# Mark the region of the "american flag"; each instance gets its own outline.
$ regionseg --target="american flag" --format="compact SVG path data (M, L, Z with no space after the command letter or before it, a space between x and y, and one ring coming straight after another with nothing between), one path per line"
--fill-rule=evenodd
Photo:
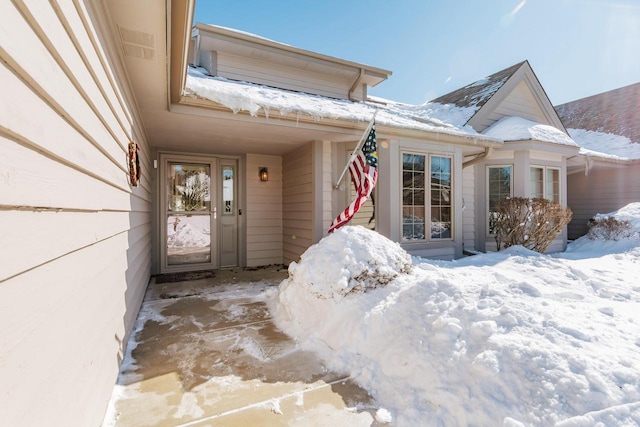
M356 197L332 223L328 231L330 233L348 223L370 196L373 189L377 181L378 172L377 167L378 160L375 127L375 122L373 122L370 132L361 150L353 161L349 164L349 169L356 191Z

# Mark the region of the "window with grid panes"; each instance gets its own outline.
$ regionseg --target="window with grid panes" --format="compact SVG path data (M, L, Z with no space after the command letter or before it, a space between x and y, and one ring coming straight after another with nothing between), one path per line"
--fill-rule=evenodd
M447 239L452 239L453 200L452 193L452 158L445 156L403 153L402 158L402 230L403 240L408 241ZM425 229L429 223L429 230Z
M512 182L511 178L512 166L492 166L487 168L488 182L488 230L489 234L495 234L496 211L495 206L501 200L512 196Z

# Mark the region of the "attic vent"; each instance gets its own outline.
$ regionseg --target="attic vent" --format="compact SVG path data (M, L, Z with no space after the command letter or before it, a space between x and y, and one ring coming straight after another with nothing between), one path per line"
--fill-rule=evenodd
M126 56L134 57L149 60L153 60L155 57L155 35L128 29L118 26L118 28L124 52Z

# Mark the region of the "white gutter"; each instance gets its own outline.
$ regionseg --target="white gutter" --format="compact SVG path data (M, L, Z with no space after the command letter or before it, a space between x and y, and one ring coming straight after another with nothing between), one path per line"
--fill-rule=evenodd
M493 148L491 147L485 147L485 151L474 158L463 163L462 165L463 169L473 165L489 157L493 152Z

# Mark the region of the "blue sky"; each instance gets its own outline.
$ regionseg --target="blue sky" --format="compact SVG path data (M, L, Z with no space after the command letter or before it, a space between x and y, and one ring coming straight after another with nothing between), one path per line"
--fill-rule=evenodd
M389 79L369 91L371 95L408 103L419 104L456 89L523 60L528 59L551 101L555 105L620 87L640 81L640 0L348 0L269 0L196 0L195 21L238 29L301 48L390 70L394 73Z

